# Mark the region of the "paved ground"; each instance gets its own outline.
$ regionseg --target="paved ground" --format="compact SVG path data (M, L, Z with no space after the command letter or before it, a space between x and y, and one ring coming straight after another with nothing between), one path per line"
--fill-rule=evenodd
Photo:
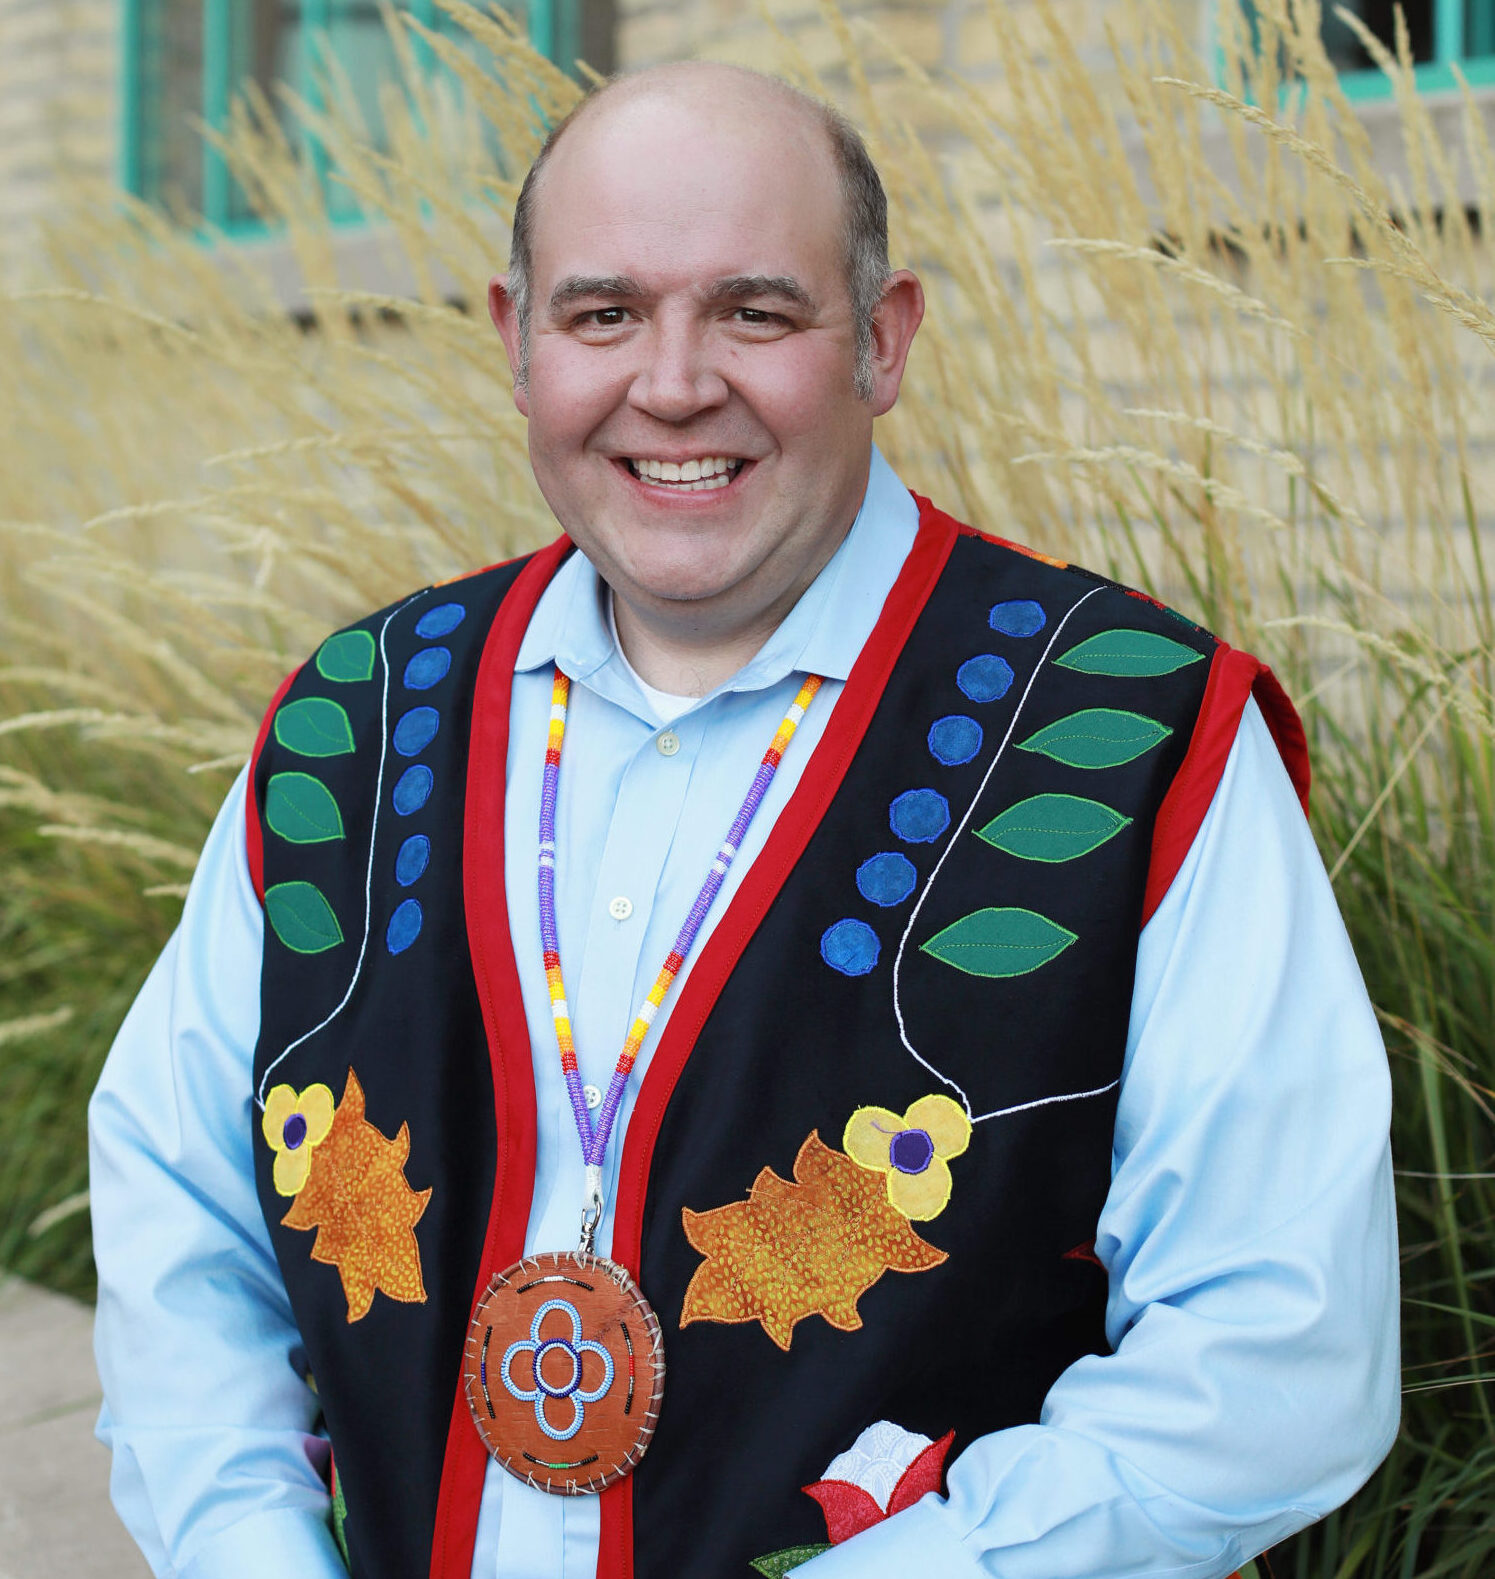
M10 1278L0 1280L0 1579L148 1579L149 1570L111 1509L107 1497L108 1453L92 1436L100 1395L91 1349L92 1312L88 1307Z

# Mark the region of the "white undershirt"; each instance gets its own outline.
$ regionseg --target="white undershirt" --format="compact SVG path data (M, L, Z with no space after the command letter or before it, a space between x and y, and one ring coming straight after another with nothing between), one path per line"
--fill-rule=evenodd
M662 723L669 724L696 705L701 698L663 691L649 685L637 672L628 659L622 645L616 623L612 588L607 587L604 598L609 629L620 661Z

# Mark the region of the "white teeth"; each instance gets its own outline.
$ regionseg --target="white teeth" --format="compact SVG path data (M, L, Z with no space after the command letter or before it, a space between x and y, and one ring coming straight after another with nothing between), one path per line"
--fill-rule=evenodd
M630 459L629 467L637 478L673 485L678 491L696 491L725 487L743 464L741 460L724 457L705 457L681 463L638 458Z

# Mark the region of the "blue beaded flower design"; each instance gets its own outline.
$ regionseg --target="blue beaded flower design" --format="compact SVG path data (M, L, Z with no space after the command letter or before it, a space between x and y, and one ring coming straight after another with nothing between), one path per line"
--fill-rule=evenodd
M614 1361L602 1344L583 1339L581 1316L571 1301L553 1297L540 1305L533 1318L528 1339L515 1341L505 1350L498 1373L505 1388L514 1399L533 1404L538 1427L554 1441L569 1441L583 1426L586 1404L597 1403L608 1393L615 1376ZM601 1383L590 1389L582 1387L583 1357L588 1354L597 1356L604 1366ZM547 1401L570 1401L573 1413L569 1425L561 1429L551 1424L546 1413ZM511 1376L511 1364L519 1354L529 1354L534 1386L521 1388ZM542 1337L542 1328L548 1315L558 1312L569 1319L569 1336Z

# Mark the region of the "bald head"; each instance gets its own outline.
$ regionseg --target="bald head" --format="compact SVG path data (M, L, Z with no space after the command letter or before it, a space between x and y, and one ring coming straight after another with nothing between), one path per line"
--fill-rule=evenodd
M707 62L679 62L616 77L591 93L552 129L524 181L515 211L507 290L517 311L521 340L519 382L527 378L535 231L543 219L543 194L552 165L586 161L635 120L667 106L681 122L749 149L771 128L781 150L786 119L803 122L804 137L794 139L805 180L826 183L841 207L841 251L856 334L855 384L860 397L870 398L872 319L889 273L886 195L860 135L839 111L776 77L741 67ZM665 171L661 171L662 201L668 201Z
M724 121L740 115L800 115L808 126L822 125L828 106L779 77L746 67L719 62L681 61L661 64L615 75L590 91L548 135L546 148L553 148L567 130L589 121L601 113L618 113L640 99L653 98L687 104L710 119Z

